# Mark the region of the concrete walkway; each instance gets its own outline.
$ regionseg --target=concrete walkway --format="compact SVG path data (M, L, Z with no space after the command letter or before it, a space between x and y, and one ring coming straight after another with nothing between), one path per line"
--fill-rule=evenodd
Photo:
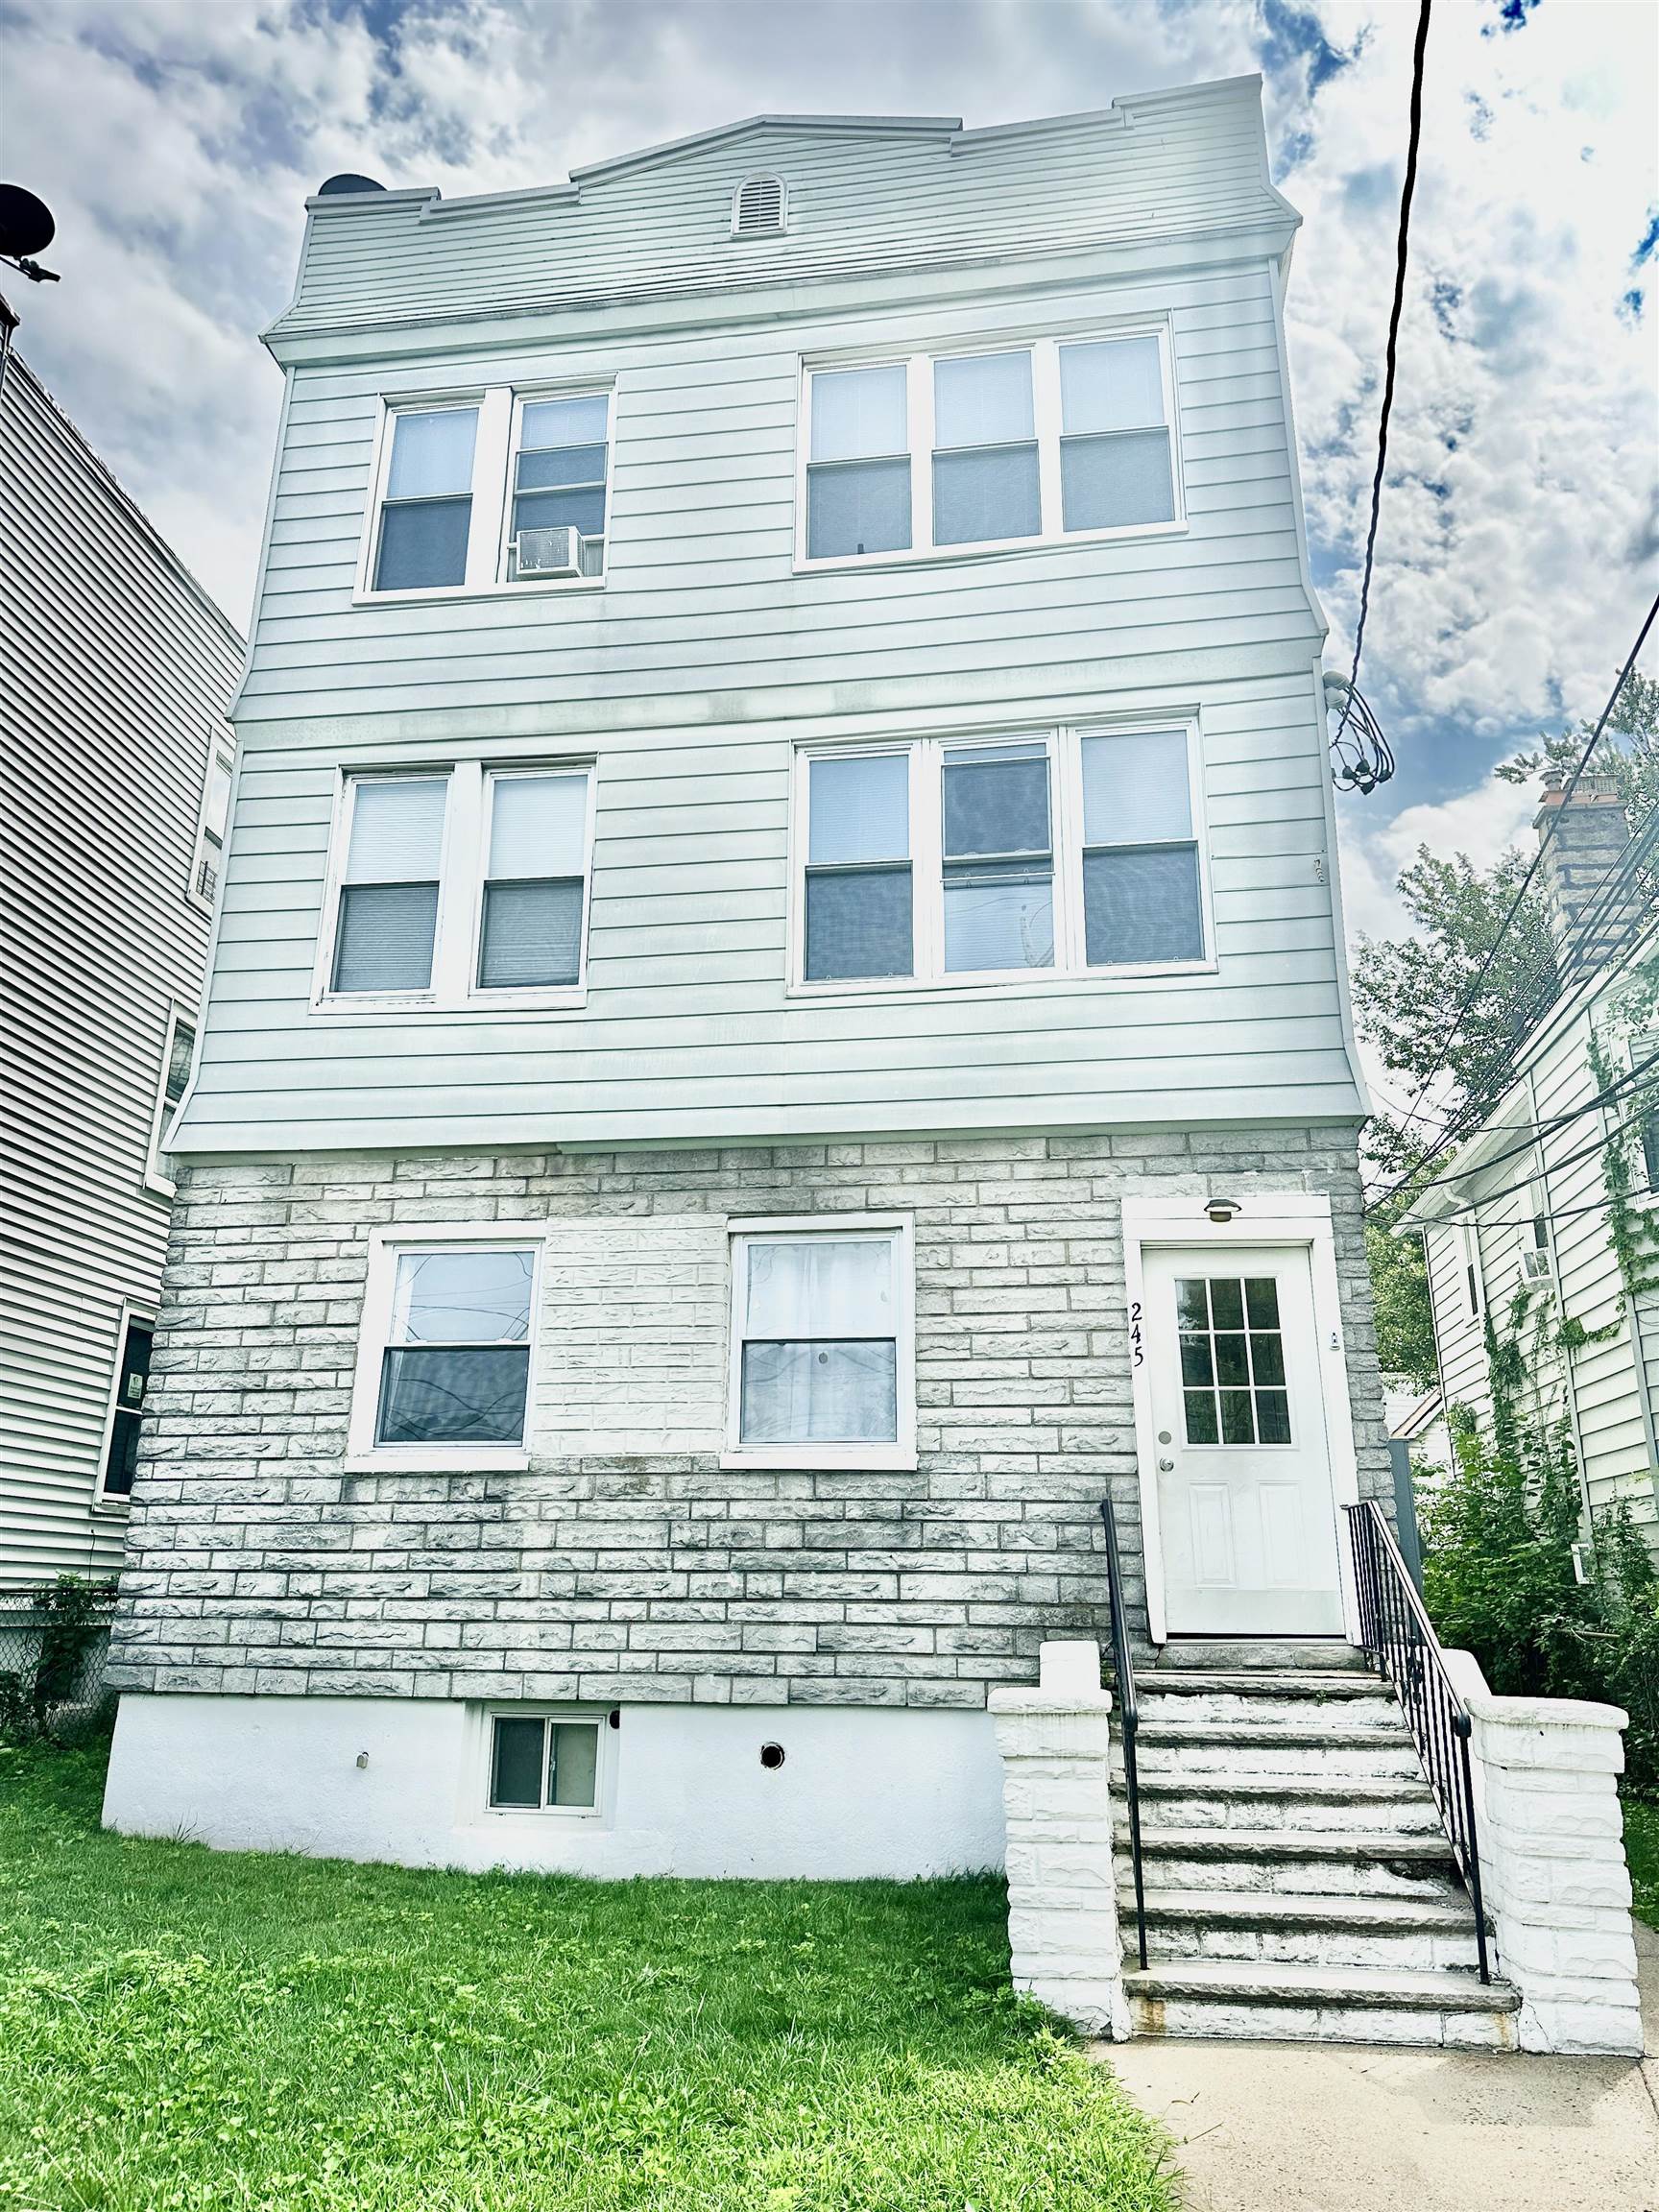
M1146 2040L1098 2048L1098 2054L1145 2110L1171 2129L1186 2176L1188 2212L1659 2212L1659 1934L1637 1925L1647 2057L1641 2062L1288 2044Z

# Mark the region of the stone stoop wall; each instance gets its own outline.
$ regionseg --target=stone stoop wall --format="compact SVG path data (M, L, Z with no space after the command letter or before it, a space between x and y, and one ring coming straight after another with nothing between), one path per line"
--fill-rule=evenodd
M115 1687L149 1691L982 1707L992 1685L1033 1679L1042 1639L1101 1633L1108 1610L1097 1501L1110 1483L1126 1549L1131 1602L1144 1616L1118 1199L1128 1190L1198 1206L1205 1193L1328 1192L1333 1202L1362 1493L1391 1496L1352 1129L1247 1127L1224 1132L988 1137L689 1151L329 1156L182 1166L111 1661ZM915 1214L919 1472L734 1472L718 1465L725 1336L724 1218L898 1212ZM549 1268L529 1472L353 1474L343 1464L371 1230L449 1221L556 1224L565 1263ZM561 1418L560 1361L584 1414Z

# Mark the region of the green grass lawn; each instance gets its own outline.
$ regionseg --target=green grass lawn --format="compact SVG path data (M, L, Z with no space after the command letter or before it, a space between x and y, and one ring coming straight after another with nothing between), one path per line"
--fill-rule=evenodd
M988 1878L914 1884L732 1884L436 1874L120 1839L98 1830L103 1752L0 1752L0 2203L12 2212L222 2208L252 2212L1168 2212L1174 2199L1164 2141L1097 2065L1008 1990L1002 1885Z
M1649 1926L1659 1930L1659 1801L1626 1799L1624 1805L1624 1836L1627 1859L1632 1884L1635 1913Z

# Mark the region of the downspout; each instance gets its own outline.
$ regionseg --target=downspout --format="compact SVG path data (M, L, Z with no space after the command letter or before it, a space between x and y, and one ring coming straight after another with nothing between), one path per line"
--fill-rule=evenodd
M1594 1525L1577 1396L1573 1346L1560 1341L1565 1402L1578 1474L1584 1531L1594 1547ZM1541 1134L1538 1139L1539 1180L1550 1226L1552 1263L1557 1254L1553 1200L1551 1187L1547 1138ZM1535 1072L1528 1068L1526 1077L1529 1119L1536 1132L1539 1128ZM1652 1423L1643 1391L1644 1410L1649 1452L1652 1448ZM1556 1276L1557 1312L1564 1318L1560 1296L1561 1286L1559 1272Z

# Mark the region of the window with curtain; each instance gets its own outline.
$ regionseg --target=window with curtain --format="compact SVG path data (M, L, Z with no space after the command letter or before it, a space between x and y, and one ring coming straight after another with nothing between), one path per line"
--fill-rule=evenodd
M477 976L479 988L497 989L576 985L581 975L586 888L589 778L585 771L560 774L495 774L489 778L489 826Z
M600 1735L598 1720L560 1716L498 1713L492 1716L489 1806L495 1811L590 1811L597 1803Z
M509 580L518 580L518 534L561 526L576 529L581 541L581 573L598 577L604 565L609 450L609 396L597 394L522 402L514 462Z
M808 791L807 853L805 884L805 974L807 981L906 976L913 972L913 893L910 850L908 753L813 757L807 764Z
M532 1248L498 1247L399 1250L395 1258L388 1339L382 1351L374 1442L379 1445L461 1444L515 1444L523 1441L526 1415L535 1259Z
M946 749L942 767L944 966L950 973L1051 967L1054 960L1053 865L1048 747L1041 741Z
M151 1364L154 1334L151 1322L129 1318L124 1326L102 1486L105 1496L123 1498L131 1496L134 1480L141 1424Z
M1176 963L1202 959L1204 944L1199 865L1190 787L1187 735L1180 731L1084 735L1081 741L1083 821L1082 873L1087 962L1092 966Z
M447 776L387 779L354 778L349 788L349 833L339 897L332 973L332 990L343 993L421 991L430 987L438 913Z
M802 1233L746 1236L734 1238L734 1332L738 1342L736 1435L739 1444L799 1447L895 1443L900 1433L898 1231Z
M1023 350L936 360L933 365L932 538L935 545L989 541L1040 535L1042 525L1031 352Z
M902 364L817 373L811 377L806 481L806 546L809 559L903 550L911 546L911 493L906 371Z
M465 583L472 502L472 474L478 413L475 406L430 410L399 409L395 416L379 524L373 589L382 591L456 587Z
M1176 517L1170 440L1166 420L1161 343L1148 335L1059 346L1061 406L1060 460L1064 527L1069 532L1167 522Z

